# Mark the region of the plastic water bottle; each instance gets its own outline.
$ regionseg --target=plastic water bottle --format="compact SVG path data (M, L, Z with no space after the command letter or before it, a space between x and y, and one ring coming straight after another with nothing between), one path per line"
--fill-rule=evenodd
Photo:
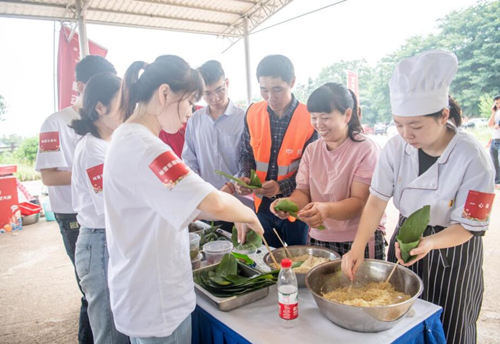
M296 276L292 269L292 261L289 259L283 259L281 262L281 268L278 279L278 291L279 313L281 325L286 328L290 328L294 326L298 320L298 286Z

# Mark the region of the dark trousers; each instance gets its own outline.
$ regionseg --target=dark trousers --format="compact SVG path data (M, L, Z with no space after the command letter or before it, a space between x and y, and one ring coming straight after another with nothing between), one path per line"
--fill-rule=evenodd
M490 155L495 168L495 184L500 184L500 139L493 139L490 146Z
M82 294L79 322L78 340L79 344L93 344L93 336L87 312L88 304L85 295L82 290L80 285L80 281L77 274L75 264L75 249L80 227L76 218L76 214L57 214L56 212L55 216L60 229L66 251L73 265L78 286Z
M284 242L288 245L306 245L308 234L308 227L304 222L297 220L294 223L287 220L282 220L270 212L270 204L274 201L266 197L264 197L258 211L257 215L265 231L264 236L269 245L276 248L283 247L273 230L275 228Z

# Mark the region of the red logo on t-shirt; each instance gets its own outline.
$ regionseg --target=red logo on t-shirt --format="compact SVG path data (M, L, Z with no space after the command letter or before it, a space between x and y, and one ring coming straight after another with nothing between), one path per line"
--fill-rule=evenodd
M48 132L40 133L39 140L40 153L41 152L51 152L60 151L60 143L59 134L58 130L53 132Z
M101 164L90 168L86 170L90 181L94 189L94 192L97 194L103 191L103 170L104 164Z
M173 151L166 151L157 157L149 166L149 167L165 186L171 189L185 177L190 172L189 168L185 165L179 157L177 157Z
M470 190L465 204L463 212L462 217L470 220L479 221L483 222L488 220L489 218L495 194L490 193L486 193Z

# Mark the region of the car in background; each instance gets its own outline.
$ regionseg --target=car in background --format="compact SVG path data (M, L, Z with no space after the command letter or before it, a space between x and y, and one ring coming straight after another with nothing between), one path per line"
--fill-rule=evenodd
M399 133L395 125L394 121L391 121L388 127L387 128L386 132L388 136L388 137L392 137L396 135L399 135Z
M362 124L362 126L364 134L369 135L375 134L374 133L374 129L370 127L370 126L366 124Z
M482 128L486 128L487 126L487 122L488 122L486 118L472 118L462 125L463 128L469 129L478 128L476 129Z
M382 134L386 134L387 130L387 124L383 123L376 123L374 127L374 131L375 135Z

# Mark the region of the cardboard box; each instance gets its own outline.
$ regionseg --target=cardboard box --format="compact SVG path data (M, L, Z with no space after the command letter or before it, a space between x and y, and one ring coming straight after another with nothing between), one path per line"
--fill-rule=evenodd
M21 212L18 203L18 198L16 178L13 176L6 176L4 177L0 177L0 233L10 232L22 229L21 216Z

